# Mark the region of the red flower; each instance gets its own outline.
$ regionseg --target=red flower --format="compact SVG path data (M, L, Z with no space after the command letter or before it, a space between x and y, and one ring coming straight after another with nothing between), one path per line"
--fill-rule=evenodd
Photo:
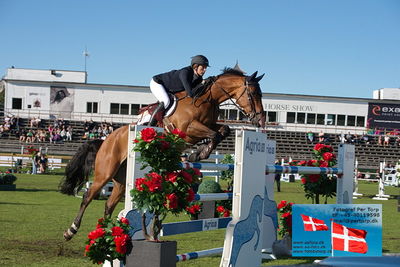
M91 245L89 244L85 246L85 252L87 252L91 251L90 250ZM85 253L85 254L86 254L87 253Z
M196 168L192 168L194 172L195 175L197 176L201 176L202 175L200 170Z
M318 174L310 174L309 177L310 182L314 183L319 181L320 177L320 175Z
M306 184L307 180L305 177L302 177L301 180L302 184Z
M317 162L317 160L310 160L307 162L307 166L316 166Z
M225 209L224 207L220 205L219 207L218 205L216 209L218 213L222 213L226 210Z
M180 173L187 183L190 183L188 184L192 183L193 179L192 181L192 175L189 173L183 170L180 172Z
M186 133L177 128L175 128L172 132L172 134L178 135L180 138L184 139L186 137Z
M230 215L230 211L227 209L226 208L223 214L223 217L229 217Z
M190 188L187 193L189 194L187 195L186 199L188 202L192 202L194 200L195 196L195 194L192 188Z
M129 225L129 220L124 217L121 217L120 220L120 222L124 224Z
M325 147L325 145L320 143L318 143L314 146L314 150L315 150L319 151Z
M162 139L161 144L161 149L162 151L167 150L170 146L169 142L163 141Z
M104 218L100 218L99 220L98 218L98 224L97 222L96 228L100 228L104 226L103 225Z
M285 212L287 213L284 213L280 216L283 218L289 217L291 214L290 212Z
M105 232L103 228L99 228L93 231L88 234L88 238L93 240L101 237L105 235Z
M307 161L303 160L299 162L298 165L303 166L305 166L307 163Z
M148 143L149 143L155 139L157 135L157 132L152 128L146 128L141 131L141 136L142 140Z
M333 153L329 152L325 152L322 156L324 159L325 160L329 162L330 161L335 158L335 155Z
M139 191L143 191L144 189L142 185L145 183L146 179L144 178L137 178L135 181L135 188Z
M154 172L151 173L146 175L150 176L150 180L148 180L145 182L151 192L156 192L154 191L161 190L162 188L162 177L158 174Z
M170 194L167 194L166 199L167 197L167 208L172 209L176 209L178 206L178 198L176 194L174 193Z
M329 167L329 165L327 161L321 160L319 162L319 166L322 167Z
M278 204L277 209L280 209L286 206L287 202L288 201L283 200Z
M115 226L111 229L112 231L112 236L119 236L123 234L124 232L124 231L121 227Z
M133 142L135 143L139 143L139 140L138 139L134 139Z
M126 234L121 234L123 235L114 237L114 241L116 246L116 252L123 254L125 254L127 249L127 241L129 240L129 236Z
M195 204L191 206L186 208L187 211L191 214L195 214L199 213L201 209L200 205Z
M173 183L177 181L178 175L178 174L174 172L169 172L171 173L167 173L166 176L166 180L171 182Z

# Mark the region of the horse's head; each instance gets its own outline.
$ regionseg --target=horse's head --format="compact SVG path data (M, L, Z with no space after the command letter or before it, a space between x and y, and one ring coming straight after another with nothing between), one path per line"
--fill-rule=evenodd
M259 81L263 78L264 74L257 77L257 72L256 72L249 76L246 76L232 69L226 69L221 76L226 76L223 74L233 74L231 75L226 75L227 79L221 79L221 82L219 86L225 94L227 98L235 99L236 105L246 117L248 117L253 125L258 126L265 127L265 115L262 103L262 93L259 85ZM217 82L220 81L218 78Z

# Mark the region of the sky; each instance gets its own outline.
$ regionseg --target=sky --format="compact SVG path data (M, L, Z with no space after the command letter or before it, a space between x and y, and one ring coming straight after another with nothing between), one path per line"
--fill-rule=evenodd
M256 71L266 74L260 83L263 92L276 93L371 98L374 90L382 88L400 88L400 0L394 0L249 0L245 1L205 0L201 1L183 0L116 0L112 1L98 0L0 0L0 78L12 65L16 68L68 70L85 70L85 58L83 54L86 46L89 55L86 62L89 83L148 86L151 78L156 74L188 66L193 55L202 54L208 57L210 65L205 76L218 75L224 67L233 67L237 61L242 69L249 75Z

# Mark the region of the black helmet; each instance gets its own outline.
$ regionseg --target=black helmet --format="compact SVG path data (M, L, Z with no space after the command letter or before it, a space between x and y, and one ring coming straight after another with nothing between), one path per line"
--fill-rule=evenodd
M209 66L209 62L207 58L205 56L201 55L197 55L193 57L192 56L191 65L192 67L195 64L204 65L208 67Z

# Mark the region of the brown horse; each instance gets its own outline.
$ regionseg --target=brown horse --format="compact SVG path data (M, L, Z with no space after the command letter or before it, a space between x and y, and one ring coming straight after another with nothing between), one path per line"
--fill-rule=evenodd
M201 96L193 98L186 97L184 92L177 93L178 103L176 111L167 118L173 125L186 133L186 141L190 144L195 144L203 140L209 141L199 146L198 150L189 156L189 161L196 161L207 158L220 142L230 134L229 126L216 124L219 113L219 105L223 102L230 100L249 118L254 125L264 127L265 117L261 99L262 95L259 83L263 76L257 77L257 72L250 76L245 76L242 72L232 69L225 69L221 75L213 77ZM97 140L89 141L81 147L71 160L66 169L66 174L60 184L60 192L72 195L82 188L83 184L87 180L94 162L94 180L92 186L84 195L78 214L69 229L64 232L64 238L69 241L79 229L84 212L88 205L106 183L113 179L114 185L112 192L105 205L105 216L110 216L117 204L124 194L125 190L126 163L128 143L128 126L124 126L111 133L104 142Z

